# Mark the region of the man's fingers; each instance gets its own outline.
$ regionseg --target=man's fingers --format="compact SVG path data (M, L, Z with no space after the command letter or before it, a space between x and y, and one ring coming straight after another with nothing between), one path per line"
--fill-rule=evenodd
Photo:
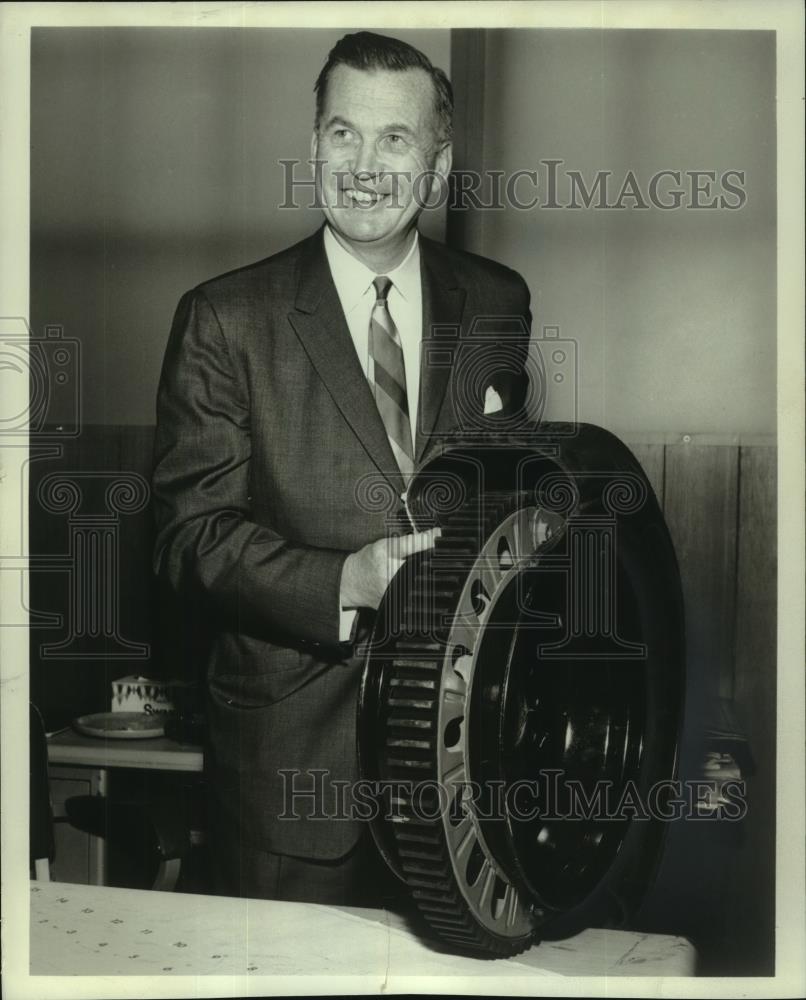
M390 539L390 551L392 556L402 560L413 554L432 548L435 540L441 535L441 529L437 527L424 531L395 537Z

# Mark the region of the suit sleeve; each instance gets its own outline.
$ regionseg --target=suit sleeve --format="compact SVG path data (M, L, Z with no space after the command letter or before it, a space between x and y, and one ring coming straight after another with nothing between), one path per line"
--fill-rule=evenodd
M284 634L309 643L335 645L339 642L339 583L347 552L292 544L268 527L250 520L249 477L251 450L249 400L232 362L230 350L214 310L202 291L188 292L178 306L165 355L158 392L153 494L157 533L154 555L154 568L178 594L198 593L237 630L266 637Z

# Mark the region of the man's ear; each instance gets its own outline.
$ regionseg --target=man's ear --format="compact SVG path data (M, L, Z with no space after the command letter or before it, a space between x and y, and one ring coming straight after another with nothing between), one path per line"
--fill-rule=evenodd
M452 166L452 144L446 140L438 149L434 157L432 174L428 192L429 205L431 196L436 192L437 200L433 203L437 205L444 203L440 200L444 194L447 199L449 176Z
M316 160L318 151L318 132L315 126L312 133L311 142L311 160Z
M447 180L452 167L452 143L448 141L444 143L436 155L435 164L435 170Z

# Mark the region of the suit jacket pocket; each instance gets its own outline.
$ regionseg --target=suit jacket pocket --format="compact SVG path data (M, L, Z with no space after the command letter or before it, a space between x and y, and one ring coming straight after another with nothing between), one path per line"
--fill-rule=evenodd
M330 665L292 648L277 646L256 640L244 642L242 637L236 638L234 643L225 641L230 637L224 637L214 654L209 683L211 695L217 700L235 708L251 709L269 706L287 697L306 685Z

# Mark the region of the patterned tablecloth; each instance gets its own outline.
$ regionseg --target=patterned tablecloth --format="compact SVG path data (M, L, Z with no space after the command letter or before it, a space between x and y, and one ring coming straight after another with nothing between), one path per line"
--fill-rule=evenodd
M31 883L30 975L340 975L376 977L387 989L396 978L412 976L536 977L595 975L687 976L694 973L695 950L687 940L677 937L592 929L568 940L540 944L514 959L489 961L453 956L414 934L403 917L383 911L286 902L246 900L56 883Z

